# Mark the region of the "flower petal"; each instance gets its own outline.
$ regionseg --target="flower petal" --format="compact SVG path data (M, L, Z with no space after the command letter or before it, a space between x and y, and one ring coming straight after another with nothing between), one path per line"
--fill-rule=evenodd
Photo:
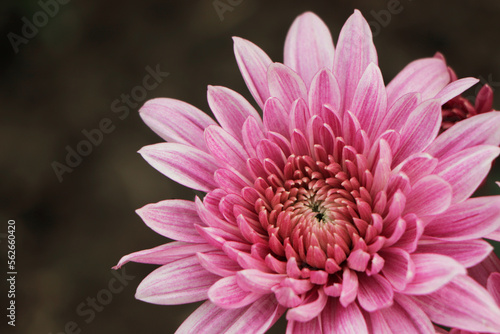
M442 59L434 58L424 58L422 59L416 60L407 65L387 86L388 102L388 106L390 106L403 95L413 92L420 92L423 101L435 97L450 81L450 77L446 64Z
M485 145L475 146L463 150L450 156L445 159L440 161L434 172L445 180L452 186L453 194L452 204L461 202L469 197L476 189L487 175L491 167L491 163L500 153L500 148L495 146Z
M295 19L288 32L285 43L284 52L284 64L294 70L303 78L306 85L309 85L313 77L320 69L325 68L331 69L333 65L334 51L334 47L332 37L328 28L322 20L316 15L310 12L306 12Z
M349 334L353 333L360 334L368 333L367 326L363 315L356 303L350 303L347 307L343 307L336 298L329 298L327 303L320 317L322 325L323 333Z
M263 114L264 124L267 130L279 133L288 138L289 136L288 112L278 98L271 97L265 102Z
M460 203L450 206L446 212L442 213L432 220L425 228L425 234L429 236L451 241L459 241L480 238L484 237L495 230L500 227L500 196L489 196L487 197L470 198Z
M181 200L167 200L156 203L147 205L135 212L140 216L147 226L156 232L170 239L194 243L204 243L205 239L197 232L194 226L195 224L204 225L197 213L195 203L191 201Z
M147 101L139 111L142 119L151 129L166 141L190 145L206 151L206 147L203 138L203 130L210 125L216 124L211 118L202 111L195 107L182 101L168 98L157 98Z
M415 274L415 266L409 254L405 251L399 248L393 248L395 247L382 250L379 254L384 258L385 262L383 267L382 272L384 276L392 285L396 290L401 291L405 288L408 282L412 280Z
M264 294L271 293L271 290L274 286L279 285L282 280L286 278L286 275L275 274L265 273L255 269L247 269L239 271L236 275L236 279L239 286L244 290L256 292Z
M217 187L216 183L213 176L217 168L217 164L214 158L210 155L198 149L183 144L171 143L161 143L143 147L139 152L148 163L160 172L174 181L193 189L207 192Z
M212 285L208 291L208 298L215 304L220 307L227 308L240 308L254 302L262 296L262 294L246 291L239 286L237 282L236 276L230 276L219 279L216 283Z
M248 117L252 116L255 120L260 121L260 115L246 99L238 93L225 87L219 86L208 86L207 99L211 109L222 128L241 141L242 139L242 128L244 123Z
M255 100L262 108L269 95L269 91L267 83L267 70L272 61L264 51L251 42L238 37L233 37L234 45L234 51L238 66L246 84Z
M455 276L467 274L465 268L459 263L450 257L438 254L422 254L412 254L411 258L415 266L415 275L412 281L408 283L403 293L405 294L420 295L431 293L439 289L452 280Z
M328 117L323 117L323 108L326 103L335 110L340 110L341 106L341 99L342 99L339 86L336 79L330 70L326 69L323 69L317 73L312 80L310 90L309 89L308 101L309 107L312 115L317 115L322 116L325 121Z
M199 263L195 255L190 257L181 259L163 266L150 273L141 283L137 289L136 298L143 301L156 304L167 305L175 305L189 303L207 299L207 292L211 285L217 281L219 277L205 270Z
M367 22L359 11L355 10L354 14L351 15L344 25L340 33L335 53L333 70L334 74L338 81L343 97L343 104L344 108L350 106L360 79L368 66L371 62L378 64L376 49L373 43L371 30Z
M418 216L431 215L437 214L443 212L448 209L452 199L452 187L440 177L435 175L429 175L422 178L414 184L411 191L406 197L406 202L405 213L413 213Z
M457 96L474 85L479 81L478 79L469 77L470 78L463 78L452 82L442 89L434 98L441 100L441 104L444 104L453 98Z
M365 275L358 275L359 279L358 302L366 311L371 312L393 305L393 290L389 282L385 278L378 274L369 277Z
M292 103L296 100L300 98L307 100L307 89L301 77L296 73L285 65L278 63L272 63L268 69L268 78L269 90L271 97L275 97L278 98L289 114Z
M466 330L484 332L496 332L500 331L500 310L493 299L488 292L471 278L464 275L459 275L447 285L435 292L427 295L413 297L415 302L420 306L433 322L444 326L460 328Z
M489 243L483 240L465 240L457 242L442 241L437 239L428 239L424 240L420 239L416 253L429 253L445 255L452 258L467 268L474 266L484 260L491 252L493 248Z

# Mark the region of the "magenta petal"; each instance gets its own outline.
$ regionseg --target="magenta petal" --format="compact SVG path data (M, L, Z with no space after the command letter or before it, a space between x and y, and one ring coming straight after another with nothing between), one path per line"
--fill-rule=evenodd
M233 276L237 271L241 270L241 266L239 266L237 262L230 259L224 252L218 251L219 252L203 253L198 253L196 254L201 265L208 271L217 275L224 277L229 276Z
M236 276L229 276L218 280L215 284L212 285L208 291L208 298L216 305L223 308L239 308L250 304L254 302L262 296L262 294L246 291L239 286L237 282Z
M467 148L479 145L487 145L498 146L500 142L500 113L495 111L471 117L457 123L439 136L426 148L426 152L441 160L450 156Z
M407 175L412 185L417 181L423 177L428 175L433 172L438 164L438 159L434 158L428 153L417 153L407 158L402 162L395 168L394 167L393 173L401 172Z
M341 106L341 99L342 99L339 86L336 79L333 75L331 71L327 69L323 69L315 75L312 81L308 97L309 108L310 108L312 115L317 115L322 116L324 104L330 105L333 110L340 110Z
M402 333L409 334L434 334L435 332L432 323L422 309L418 306L409 298L403 295L397 294L394 297L394 304L390 307L370 313L370 317L373 333L396 334Z
M470 277L463 275L459 275L448 284L434 293L421 296L414 297L414 301L420 306L433 322L449 327L456 327L471 331L488 332L500 332L500 310L493 299L488 292Z
M498 305L500 305L500 272L495 272L490 275L487 281L487 289Z
M242 129L242 139L246 150L251 157L256 157L255 148L260 140L265 138L264 134L258 121L254 117L249 117L244 123Z
M367 326L363 315L356 303L352 303L346 307L343 307L336 298L329 298L327 303L320 317L322 325L323 333L350 334L354 333L359 334L368 334Z
M176 334L186 334L195 333L199 334L242 333L256 333L264 334L279 318L283 314L284 310L276 301L273 296L266 296L255 301L252 305L237 309L223 309L208 301L203 304L185 320L181 326L177 329Z
M284 50L284 64L298 73L304 80L307 86L309 85L314 75L322 68L327 68L331 70L333 64L334 52L334 47L332 37L328 28L322 20L316 15L310 12L306 12L295 19L287 34Z
M208 252L217 250L217 248L205 243L196 244L174 241L163 245L129 254L121 258L119 262L113 269L118 269L130 261L141 263L164 265L180 259L192 256L199 252Z
M338 81L343 97L343 103L344 109L351 105L358 83L363 74L370 63L378 64L376 50L373 43L371 30L367 22L359 11L355 10L354 14L351 15L344 25L340 33L335 54L333 72Z
M167 200L153 204L149 204L140 209L135 212L142 218L146 225L156 232L170 239L194 243L204 243L205 239L197 232L194 226L196 224L203 224L196 210L196 206L194 202L183 200Z
M411 113L421 102L420 94L415 92L411 92L402 96L393 103L390 107L388 106L387 111L383 117L378 128L377 134L380 134L388 130L394 130L399 132L404 126L408 120L408 117Z
M317 298L311 301L307 300L302 304L294 308L289 309L286 315L287 320L291 321L295 321L306 322L311 320L317 317L323 310L326 304L328 297L322 289L317 289Z
M437 214L443 212L448 209L452 199L452 189L450 185L440 177L435 175L429 175L422 178L414 184L411 191L406 197L406 202L405 213L413 213L418 216L431 215Z
M176 182L193 189L207 192L217 187L216 183L213 176L218 166L214 158L210 155L198 149L183 144L171 143L161 143L143 147L139 152L148 163L163 174Z
M221 86L208 86L207 96L209 105L211 109L222 128L235 137L240 140L242 139L242 128L244 123L248 117L252 116L255 120L260 121L260 115L246 99L237 92Z
M367 67L363 74L355 91L349 110L354 113L360 122L361 128L365 130L369 137L373 137L374 132L378 129L381 121L387 110L387 96L383 79L382 74L378 66L371 62Z
M285 65L278 63L272 63L268 69L268 78L269 90L271 97L275 97L279 99L287 111L288 112L290 111L292 103L296 100L300 98L307 100L307 89L301 77L296 73Z
M428 239L419 241L417 252L420 253L431 253L444 255L452 258L467 268L474 266L484 260L491 252L493 248L489 243L483 240L465 240L458 242L443 241L438 239Z
M288 118L288 112L278 98L269 98L265 103L263 113L264 125L268 131L276 132L281 134L287 138L289 137L289 126L287 122Z
M207 292L211 285L216 282L219 277L205 270L199 263L195 255L190 257L181 259L163 266L155 270L146 277L137 288L136 298L140 300L155 304L170 305L184 304L203 300L207 298Z
M425 58L414 61L409 64L387 85L388 105L390 106L398 99L405 94L413 92L420 92L422 96L422 100L426 100L434 97L450 82L450 78L446 64L442 59L434 58Z
M311 320L310 321L304 322L289 320L287 323L286 334L302 334L321 333L321 324L319 318L315 318Z
M445 159L440 161L434 173L440 176L452 186L453 194L452 204L458 203L468 198L476 189L489 172L492 162L500 153L500 148L495 146L485 145L475 146L463 150L450 156Z
M411 258L415 266L415 275L412 281L408 283L403 293L405 294L420 295L431 293L439 289L449 282L458 275L462 275L466 274L465 267L450 257L438 254L422 254L412 254Z
M475 78L463 78L452 82L442 89L434 98L441 100L441 104L445 104L448 101L457 96L469 88L476 84L479 80Z
M244 176L249 176L245 161L248 159L248 155L242 145L237 139L221 128L217 126L209 126L205 131L205 140L208 148L214 157L220 160L225 165L234 169Z
M425 235L439 238L444 240L457 241L472 239L481 238L494 231L500 227L500 196L490 196L486 197L470 198L460 203L450 206L448 210L434 218L425 228Z
M271 293L271 289L275 286L280 284L282 280L286 278L286 275L275 274L265 273L255 269L240 270L236 275L236 279L238 284L242 289L259 293L264 294Z
M395 155L393 161L393 166L395 166L412 154L419 152L431 143L436 137L440 129L442 116L440 102L434 99L425 101L412 111L407 120L401 132L401 140L398 152Z
M244 39L237 37L233 37L234 45L234 52L241 73L245 81L245 82L256 102L262 107L269 96L269 91L267 83L267 68L272 62L268 55L253 43Z
M358 275L359 279L358 302L366 311L371 312L393 305L393 290L389 282L385 278L378 274L369 277L365 275Z
M408 282L412 280L415 274L415 266L409 254L405 251L399 248L395 248L394 247L380 251L380 255L384 258L385 262L382 272L385 278L390 282L394 289L400 291L404 290Z
M151 129L166 141L190 145L206 151L206 147L203 138L203 132L205 128L216 123L211 118L202 111L195 107L187 103L178 100L166 98L157 98L146 102L143 107L139 110L141 118Z

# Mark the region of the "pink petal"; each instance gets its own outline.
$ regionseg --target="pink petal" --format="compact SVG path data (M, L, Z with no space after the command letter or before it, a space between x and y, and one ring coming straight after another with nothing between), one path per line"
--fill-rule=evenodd
M429 175L422 178L414 184L411 191L406 198L406 202L405 213L413 213L418 216L431 215L441 213L448 209L452 199L452 187L440 177L435 175Z
M438 159L434 158L428 153L417 153L407 158L402 162L395 168L394 167L393 173L401 172L407 175L412 185L417 181L423 177L428 175L434 171L438 163Z
M431 293L441 288L455 277L458 275L462 275L466 274L465 268L459 263L450 257L438 254L422 254L412 254L411 258L415 266L415 275L412 281L408 283L403 293L405 294L422 295Z
M194 244L177 241L174 241L157 247L136 252L127 255L121 258L118 264L112 269L119 269L125 264L131 261L141 263L164 265L180 259L192 256L199 252L203 253L217 250L218 249L206 243Z
M238 37L233 37L234 45L234 52L241 73L245 81L245 82L256 102L262 107L269 96L269 91L267 83L267 70L272 61L264 51L251 42Z
M201 265L208 271L212 273L222 277L231 276L235 275L237 271L241 270L241 267L234 261L230 259L227 255L220 251L219 252L203 253L198 253L196 254Z
M431 253L444 255L452 258L467 268L474 266L484 260L491 252L493 248L489 243L483 240L465 240L458 242L452 242L430 239L425 240L420 240L417 251L419 253Z
M214 158L210 155L198 149L183 144L171 143L161 143L143 147L139 152L148 163L163 174L176 182L193 189L207 192L217 187L217 185L213 177L214 173L217 168L217 164Z
M362 76L356 89L349 109L354 113L360 122L361 128L365 130L369 137L373 137L374 132L378 129L383 116L386 114L387 108L387 96L383 79L382 74L378 66L371 62L367 67Z
M258 121L253 117L249 117L243 124L242 133L242 139L246 150L251 157L256 157L255 149L256 145L260 140L265 138L262 130L260 126Z
M223 309L208 301L203 304L185 320L175 333L180 334L197 333L210 334L229 333L227 334L248 333L256 333L264 334L280 317L285 312L272 296L265 296L256 301L251 305L237 309Z
M222 86L208 86L207 96L209 105L220 125L229 133L241 141L242 139L242 128L245 121L250 116L254 118L255 120L260 121L260 115L246 99L238 93Z
M363 315L356 303L352 303L346 307L342 307L336 298L329 298L327 303L321 315L321 320L323 333L350 334L354 333L359 334L368 334L367 326Z
M489 276L492 272L500 272L500 260L497 255L492 251L485 260L473 267L468 269L469 276L476 280L480 285L487 286L487 280Z
M208 148L214 157L227 166L233 168L245 177L249 176L246 166L246 161L249 157L241 144L237 139L221 128L217 126L209 126L205 131L205 140Z
M487 84L485 84L479 91L476 97L475 104L475 108L478 114L480 114L491 111L492 110L493 98L493 91L491 87Z
M395 247L382 250L379 254L384 258L385 262L382 272L385 278L390 282L394 289L400 291L404 290L408 282L412 280L415 274L415 266L409 254L405 251L399 248L393 248Z
M464 275L459 275L448 284L441 289L431 294L413 297L415 302L420 306L433 322L448 327L456 327L471 331L488 332L496 332L500 331L500 310L493 299L488 292L471 278Z
M423 101L434 97L450 82L450 78L446 64L442 59L434 58L425 58L414 61L406 66L387 86L388 104L390 106L398 99L405 94L413 92L420 92Z
M457 96L474 85L479 81L477 78L463 78L452 82L442 89L434 98L441 100L441 104L444 104L456 96Z
M333 70L334 74L338 81L343 97L343 103L344 109L351 105L352 100L359 81L366 69L371 62L378 64L376 50L372 40L372 35L370 27L360 12L357 10L351 15L344 25L340 33L335 54Z
M158 98L147 101L139 111L142 119L151 129L166 141L190 145L206 151L206 147L203 138L203 132L205 128L216 123L211 118L202 111L195 107L179 100L164 98Z
M297 99L292 105L292 109L290 114L289 129L289 133L292 133L295 129L299 130L303 133L305 133L307 124L311 116L310 111L306 103L303 99ZM313 86L315 85L313 81Z
M267 75L268 75L269 90L271 97L275 97L278 98L288 112L291 110L291 106L294 101L300 98L307 100L307 89L301 77L296 73L285 65L278 63L274 63L269 66Z
M345 267L343 271L342 284L342 289L339 300L342 306L346 307L350 304L356 299L358 291L359 285L358 277L355 271L351 270Z
M412 154L419 152L431 143L436 137L440 129L442 116L441 113L441 108L439 100L427 100L420 104L408 117L408 119L405 125L401 131L401 140L398 152L395 155L393 161L393 166L395 166Z
M500 143L500 112L495 111L471 117L457 123L435 139L426 150L426 152L441 160L450 156L467 148L479 145L487 145L498 146Z
M425 235L436 237L444 240L457 241L480 238L484 237L495 230L500 227L500 196L491 196L487 197L470 198L462 202L449 207L447 211L439 215L435 218L426 226Z
M308 101L309 107L312 115L317 115L322 116L324 104L327 104L335 110L340 110L341 106L341 99L342 99L339 86L336 79L330 70L326 69L322 69L313 78L309 92Z
M295 321L291 320L287 322L286 334L302 334L321 333L321 324L319 318L315 318L307 322L305 322Z
M453 194L452 204L458 203L468 198L476 189L489 172L492 162L500 153L500 148L495 146L486 145L474 146L452 155L445 159L440 161L434 172L445 180L452 186Z
M388 105L387 111L385 115L382 119L378 128L377 134L380 134L388 130L394 130L399 132L404 126L407 121L408 121L408 117L413 111L421 102L421 98L419 93L413 92L402 96L393 103L390 107L390 109Z
M279 133L288 138L289 136L288 111L280 101L279 99L273 97L268 99L265 104L263 113L264 123L267 130Z
M195 255L190 257L181 259L163 266L155 270L146 277L137 288L136 298L140 300L155 304L170 305L184 304L203 300L207 298L207 292L210 286L217 281L219 277L205 270L199 263Z
M194 243L204 243L205 239L199 235L194 226L196 224L203 224L196 210L196 206L194 202L183 200L167 200L153 204L149 204L140 209L135 212L142 218L146 225L156 232L170 239Z
M236 279L238 284L242 289L259 293L265 294L271 293L271 289L275 286L280 284L282 280L286 278L286 275L282 275L276 274L265 273L255 269L240 270L236 275Z
M216 305L223 308L232 308L230 309L239 308L248 305L254 302L262 296L262 294L255 293L247 291L241 289L237 283L236 276L229 276L218 280L215 284L212 285L208 291L208 298Z
M291 321L295 321L306 322L311 320L317 317L323 310L326 304L328 297L322 289L317 289L317 298L313 300L307 300L302 304L294 308L289 309L286 315L287 320Z
M388 308L383 309L370 313L370 318L373 332L387 334L392 333L397 334L401 333L410 334L434 334L435 332L432 323L422 309L418 306L409 298L400 294L396 294L394 297L394 305Z
M385 278L378 274L369 277L365 275L358 275L359 279L358 302L366 311L371 312L393 305L393 290L389 282Z
M310 12L306 12L296 18L289 30L286 38L284 52L284 64L294 70L303 78L306 85L309 85L313 77L320 69L325 68L331 69L333 64L334 52L334 47L331 34L328 28L322 20L316 15Z
M500 306L500 274L499 272L495 272L490 275L487 281L487 288L489 292L496 302L498 306L499 304Z

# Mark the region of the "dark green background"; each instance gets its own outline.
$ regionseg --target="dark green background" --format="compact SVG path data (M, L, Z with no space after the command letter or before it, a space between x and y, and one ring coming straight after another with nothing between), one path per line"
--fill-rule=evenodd
M76 311L76 306L106 287L112 276L110 269L124 254L158 245L167 241L147 228L133 210L146 204L170 198L194 199L194 192L177 185L154 170L135 152L143 146L159 142L159 138L143 124L134 107L124 121L111 111L111 102L141 83L147 66L158 66L170 74L157 89L149 92L147 98L170 97L186 101L208 112L205 87L210 84L227 86L250 98L233 57L231 36L235 35L251 40L261 47L276 61L282 61L283 44L288 28L296 16L307 10L315 11L329 26L336 41L341 26L355 8L359 8L368 21L376 22L373 13L387 9L388 1L283 1L245 0L220 20L211 0L189 1L72 1L60 7L59 13L15 54L7 38L9 32L20 34L24 17L30 19L40 8L36 1L11 0L0 4L0 107L2 118L0 123L1 233L7 233L7 219L15 219L17 224L17 325L13 333L62 333L67 321L75 321L84 333L172 333L197 306L157 306L134 300L135 287L155 266L132 264L126 266L126 273L136 277L89 324ZM402 11L391 19L375 38L381 68L387 82L409 62L417 58L431 56L437 51L443 52L460 77L474 76L490 82L500 92L500 3L494 0L460 1L400 0ZM103 118L110 118L116 127L71 174L65 174L60 184L51 166L54 161L64 162L67 144L74 148L84 137L81 131L95 129ZM495 175L482 190L482 194L500 193L492 180L500 180L498 162ZM0 278L5 276L5 239L1 239ZM7 328L4 312L0 312L0 328ZM272 331L284 332L283 320ZM2 296L5 300L5 281L3 277ZM494 105L500 109L500 96Z

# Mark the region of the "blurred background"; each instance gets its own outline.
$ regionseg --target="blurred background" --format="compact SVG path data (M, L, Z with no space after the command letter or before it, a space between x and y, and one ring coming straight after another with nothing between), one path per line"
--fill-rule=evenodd
M387 82L410 61L441 51L460 77L473 76L497 89L496 110L500 107L500 2L494 0L462 1L399 0L369 1L266 1L262 0L132 1L4 0L0 5L0 107L1 111L0 134L1 179L0 278L6 270L6 236L8 219L16 220L17 254L16 328L6 326L5 314L1 314L0 333L172 333L199 304L176 306L157 306L134 300L135 288L155 266L130 263L121 272L122 282L115 284L113 294L108 286L114 276L111 269L123 255L162 244L168 241L146 227L133 211L147 204L170 198L194 199L195 193L167 179L146 163L136 152L143 146L161 141L140 119L137 110L145 100L156 97L171 97L186 101L210 113L206 99L206 85L225 85L252 99L234 61L231 36L239 36L251 40L267 52L274 61L282 61L283 44L288 28L297 15L311 9L329 25L335 41L344 22L356 7L360 9L374 31L380 66ZM479 194L499 194L493 180L500 180L499 162ZM73 168L62 169L69 151L79 146L88 155L73 161ZM109 132L95 138L96 145L82 147L85 134L103 126ZM143 80L149 72L157 70L161 73L145 90ZM285 323L281 320L270 332L283 334ZM6 304L6 281L2 277L2 310ZM399 4L393 14L383 16L395 3ZM106 302L93 307L91 303L97 297ZM475 87L464 95L475 96Z

